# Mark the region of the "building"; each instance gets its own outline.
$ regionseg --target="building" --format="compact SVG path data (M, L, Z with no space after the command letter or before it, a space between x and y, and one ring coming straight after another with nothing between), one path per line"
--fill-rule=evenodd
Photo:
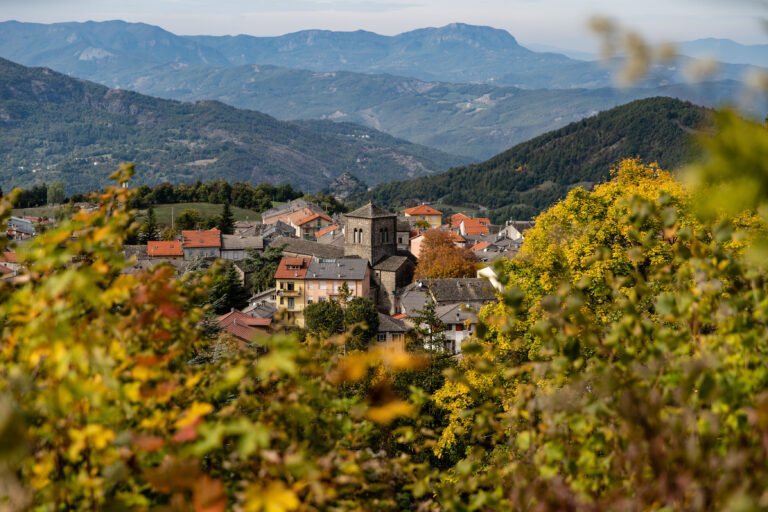
M316 204L308 202L302 199L296 199L289 202L266 211L262 215L262 221L264 225L274 224L279 221L291 226L295 226L298 222L315 214L325 214L324 210Z
M486 235L490 234L489 227L490 222L483 222L488 220L486 219L463 219L459 224L458 231L461 236L471 236Z
M271 318L255 318L237 310L233 309L232 311L218 317L216 321L221 330L229 334L239 341L241 346L245 346L255 341L260 337L266 336L270 333L272 321Z
M525 232L533 228L535 225L535 221L507 221L499 233L500 235L513 240L521 240L524 238Z
M280 262L275 274L276 284L276 306L278 311L283 311L286 323L292 323L304 328L304 320L302 312L305 305L305 281L310 261L310 258L284 256Z
M344 252L345 256L355 256L369 261L372 266L387 257L397 254L397 244L396 240L397 228L397 216L372 204L372 202L354 211L344 215L345 223L345 237Z
M7 221L7 234L10 238L19 240L33 237L37 234L33 221L13 216Z
M421 248L424 241L426 231L410 239L410 252L417 258L421 258ZM459 248L465 248L467 245L467 239L463 237L459 234L453 231L447 231L450 240Z
M396 307L397 313L412 317L416 311L422 310L428 300L433 301L437 307L449 305L463 304L477 310L483 306L496 300L496 289L488 280L481 278L451 278L444 279L418 280L398 290Z
M462 213L458 213L449 217L449 223L451 229L458 229L460 224L464 220L470 220L472 218Z
M379 313L379 326L377 336L377 340L380 342L405 342L405 338L409 330L409 329L404 320Z
M373 268L375 280L375 284L377 287L374 302L380 310L393 314L396 312L396 291L401 288L408 285L412 281L415 269L415 264L411 257L403 255L397 255L388 257L376 264Z
M314 241L317 237L317 233L333 224L333 219L322 213L313 213L313 214L296 222L292 222L291 224L295 229L295 233L298 238Z
M279 237L270 242L269 246L279 247L283 247L283 255L286 256L312 258L322 258L326 259L343 258L345 255L345 248L332 244L323 244L311 241L284 237Z
M219 258L221 254L221 232L215 228L207 231L197 230L186 230L182 231L182 239L183 243L184 259L190 259L196 257L210 257Z
M261 252L264 250L264 241L262 237L258 236L226 235L221 235L221 243L220 258L235 261L241 261L247 258L249 250L255 250Z
M181 260L184 258L184 252L181 241L149 241L146 246L147 256L151 258L176 259Z
M446 329L444 333L446 338L446 350L453 354L460 354L463 341L472 336L476 331L478 319L477 313L471 306L460 304L453 304L436 307L435 313L445 325Z
M340 259L323 259L310 261L305 280L305 286L306 304L331 300L339 300L339 291L345 282L350 292L350 298L359 297L372 299L370 285L371 279L370 268L367 260L356 258L342 258Z
M0 264L9 269L15 272L17 272L21 269L21 265L18 261L17 254L16 252L8 251L0 252Z
M426 221L432 228L436 228L442 226L442 212L439 211L426 205L420 205L415 207L407 209L403 212L406 217L413 217L419 220Z

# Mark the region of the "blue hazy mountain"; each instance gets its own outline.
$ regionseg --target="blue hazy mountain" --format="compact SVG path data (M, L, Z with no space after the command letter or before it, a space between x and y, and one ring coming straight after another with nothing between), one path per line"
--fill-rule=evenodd
M363 31L345 32L310 30L275 37L233 36L179 36L151 25L111 21L103 22L40 24L13 22L0 23L0 56L25 65L45 66L64 73L112 86L119 86L155 65L172 63L178 66L231 66L247 64L270 65L319 71L347 71L372 74L390 74L430 81L495 84L525 88L596 88L612 86L616 64L607 67L599 63L576 60L557 53L532 51L519 44L511 34L501 29L457 23L438 28L424 28L392 36L385 36ZM641 85L651 87L679 82L684 78L680 66L658 66ZM746 69L744 65L724 65L715 79L740 79Z
M744 45L729 39L706 38L692 41L682 42L677 44L679 53L692 57L711 57L721 62L737 64L747 64L755 66L768 67L768 44L754 45Z

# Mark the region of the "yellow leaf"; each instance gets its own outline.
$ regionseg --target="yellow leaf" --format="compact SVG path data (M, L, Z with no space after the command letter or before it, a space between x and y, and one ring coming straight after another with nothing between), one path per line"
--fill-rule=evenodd
M213 411L213 405L206 403L194 402L192 406L176 421L175 426L180 429L195 423L198 419Z
M408 416L413 411L414 407L412 404L402 401L396 400L379 407L373 407L368 410L367 415L368 418L378 423L388 424L398 418Z

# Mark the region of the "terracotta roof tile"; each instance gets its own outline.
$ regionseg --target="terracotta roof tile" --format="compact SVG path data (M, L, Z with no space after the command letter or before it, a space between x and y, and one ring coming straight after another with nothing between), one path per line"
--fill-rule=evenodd
M460 224L462 220L468 220L472 218L462 213L458 213L453 215L449 218L450 220L451 228L457 228Z
M492 245L488 242L479 242L470 248L473 251L480 251L485 249L491 246Z
M254 327L269 327L272 319L254 318L238 310L234 310L217 318L217 323L221 329L236 337L246 341L253 341L261 332Z
M194 248L217 247L221 247L221 232L215 228L207 231L187 230L182 231L183 243L183 248Z
M275 274L275 279L304 279L307 272L310 260L309 258L299 258L283 257L279 264L278 268ZM288 268L290 267L299 267L297 268Z
M16 252L0 252L0 261L4 262L13 263L17 263L17 257Z
M484 235L489 233L487 226L485 225L477 219L466 219L462 221L464 226L464 230L466 235L472 236L477 235Z
M329 222L333 222L331 221L333 220L326 215L318 213L315 213L311 215L300 220L295 225L300 226L304 224L320 218Z
M314 235L318 238L339 228L339 224L336 224L320 230L318 230Z
M149 241L147 244L147 252L148 256L153 257L183 256L183 252L182 243L179 241Z
M404 210L404 213L411 216L416 215L442 215L442 212L439 211L426 205L421 205Z

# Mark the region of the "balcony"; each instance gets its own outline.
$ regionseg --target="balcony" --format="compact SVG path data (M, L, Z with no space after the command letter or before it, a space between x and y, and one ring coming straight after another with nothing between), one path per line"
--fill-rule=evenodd
M300 296L302 292L302 291L303 290L300 288L293 290L279 290L277 291L277 295L283 297L296 297Z

